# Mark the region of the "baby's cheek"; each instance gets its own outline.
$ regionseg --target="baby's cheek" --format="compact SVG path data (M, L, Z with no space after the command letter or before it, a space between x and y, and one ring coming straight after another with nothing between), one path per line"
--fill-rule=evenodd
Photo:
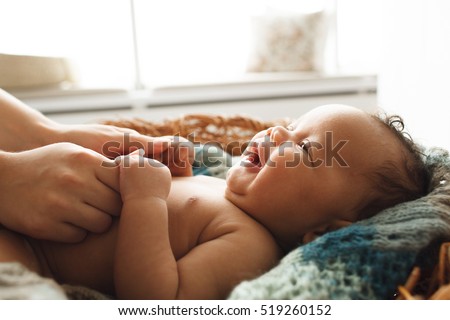
M302 158L300 153L296 151L291 148L283 148L281 147L277 153L272 153L270 159L271 160L267 163L278 168L295 168L299 166L302 162Z
M249 185L250 181L248 181L248 177L246 177L246 175L241 172L240 173L241 169L238 165L231 167L226 176L226 181L227 187L232 193L241 194L241 195L246 193L247 186Z

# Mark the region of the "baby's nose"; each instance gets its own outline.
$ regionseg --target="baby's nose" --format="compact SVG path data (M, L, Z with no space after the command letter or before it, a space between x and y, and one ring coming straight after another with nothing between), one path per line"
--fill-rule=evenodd
M271 141L275 142L277 146L285 142L289 139L290 133L288 130L281 126L276 126L268 129L266 134L269 136Z

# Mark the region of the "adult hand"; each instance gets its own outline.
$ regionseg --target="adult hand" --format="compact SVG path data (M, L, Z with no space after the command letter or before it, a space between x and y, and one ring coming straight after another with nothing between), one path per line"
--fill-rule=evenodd
M188 140L182 137L178 136L163 136L162 139L168 139L170 143L169 147L159 154L156 154L151 157L161 162L169 168L172 176L193 176L192 164L193 164L195 155L194 144Z
M74 143L84 147L98 152L111 159L128 154L136 150L144 150L144 156L158 160L168 166L173 176L192 176L192 165L194 158L194 145L186 139L178 136L151 137L140 134L135 130L107 125L96 124L74 125L68 125L56 124L53 129L54 133L52 135L59 141L65 141Z
M0 176L2 180L0 184L0 223L8 228L35 238L67 242L74 242L81 241L88 232L103 232L109 228L113 216L119 215L122 204L119 192L119 168L115 165L105 165L112 161L100 154L71 143L57 143L26 151L15 153L0 153Z
M62 124L54 124L51 135L53 142L69 142L74 143L102 154L108 158L113 159L121 155L127 154L139 149L143 149L148 156L158 155L166 150L169 146L170 140L165 138L144 136L140 134L135 130L108 125L96 124L66 125Z
M192 175L192 165L194 158L194 145L186 139L178 136L151 137L140 134L135 130L107 125L96 124L76 125L63 125L59 124L54 126L54 133L51 135L60 141L66 141L74 143L98 152L111 159L128 154L136 150L140 149L144 150L144 155L150 158L156 159L168 166L173 176L188 176Z

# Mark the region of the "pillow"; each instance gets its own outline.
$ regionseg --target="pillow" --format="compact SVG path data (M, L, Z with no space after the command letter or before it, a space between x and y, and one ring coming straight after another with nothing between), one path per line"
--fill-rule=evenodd
M279 72L320 71L322 67L323 53L325 45L326 36L325 29L325 17L324 10L312 13L299 13L295 14L277 13L258 16L252 18L252 44L247 69L247 71L254 72Z

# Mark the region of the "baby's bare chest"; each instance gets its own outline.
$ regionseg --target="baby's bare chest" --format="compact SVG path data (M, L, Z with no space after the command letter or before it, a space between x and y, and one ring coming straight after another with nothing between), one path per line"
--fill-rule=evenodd
M186 254L195 247L206 241L210 240L220 235L225 224L227 224L232 220L239 220L241 216L243 219L245 214L224 197L225 185L224 181L214 181L217 179L205 177L195 177L191 178L186 178L174 179L169 197L167 201L169 216L169 235L172 248L174 254L177 260Z

